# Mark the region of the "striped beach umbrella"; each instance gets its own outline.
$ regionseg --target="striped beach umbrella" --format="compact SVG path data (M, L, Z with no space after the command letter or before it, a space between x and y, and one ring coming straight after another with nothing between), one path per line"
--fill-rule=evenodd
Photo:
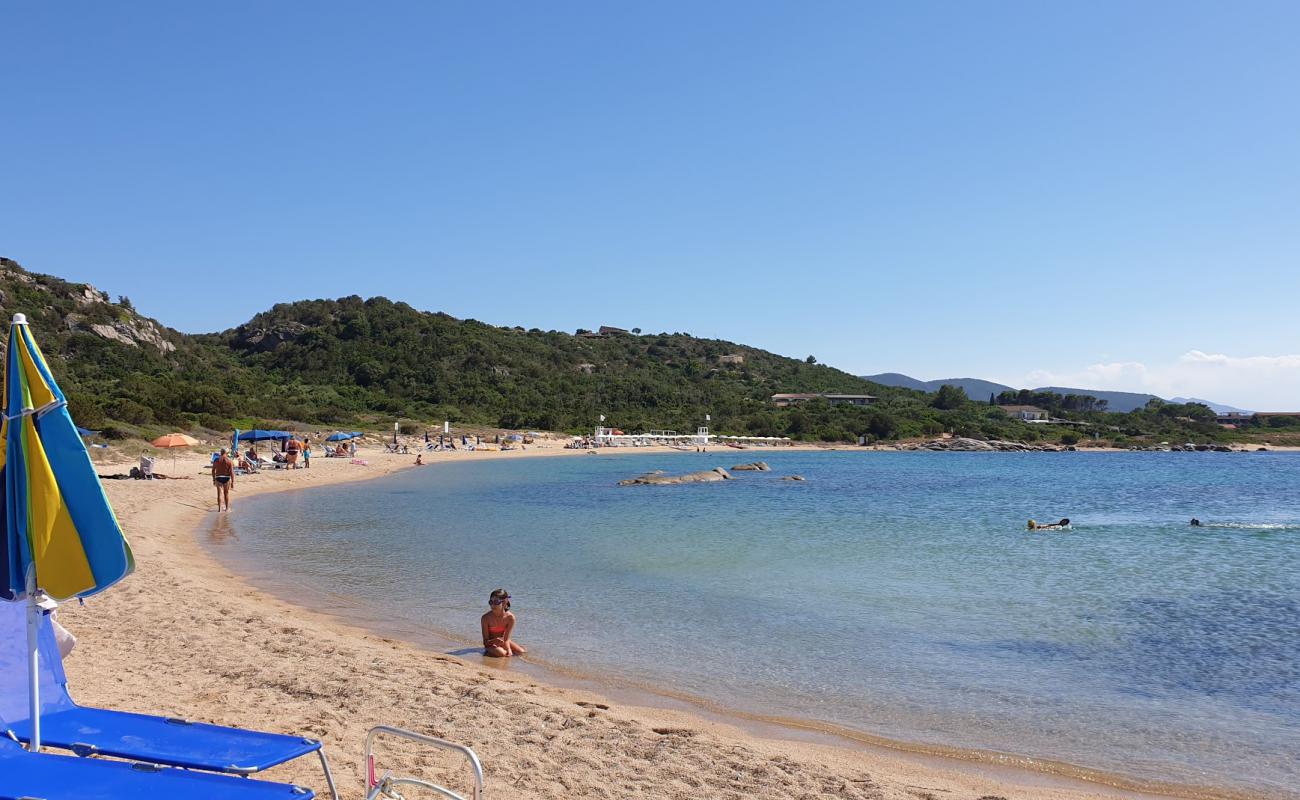
M27 628L33 751L40 748L39 657L37 642L43 595L58 600L92 595L119 581L134 568L131 553L98 479L88 453L67 410L66 401L31 334L24 315L16 313L11 324L3 380L3 420L0 425L0 515L5 527L5 552L0 561L0 599L28 602Z

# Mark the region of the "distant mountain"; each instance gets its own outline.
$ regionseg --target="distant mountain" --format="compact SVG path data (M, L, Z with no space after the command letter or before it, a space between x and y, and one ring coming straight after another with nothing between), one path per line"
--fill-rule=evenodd
M905 388L920 391L935 391L938 387L930 388L926 382L898 373L883 373L878 375L868 376L860 376L867 380L887 386Z
M922 381L900 373L883 373L878 375L862 376L867 380L884 385L933 392L945 384L961 387L972 400L986 400L990 394L997 395L1004 391L1018 391L1012 387L976 378L952 378ZM1032 391L1048 391L1063 395L1084 395L1107 401L1109 412L1128 412L1144 407L1151 399L1163 399L1151 394L1050 386L1037 388ZM1194 398L1173 398L1167 402L1178 403L1196 402L1206 405L1217 413L1234 412L1250 413L1230 406Z
M928 392L934 392L944 385L952 385L963 389L971 399L986 400L990 394L999 394L1004 391L1013 390L1012 387L976 378L953 378L927 381L923 381L898 373L885 373L871 376L862 376L867 380L884 385L911 389Z
M1177 403L1181 404L1192 403L1199 403L1207 406L1217 413L1221 414L1228 413L1238 413L1249 414L1254 412L1228 405L1196 398L1175 397L1170 399L1170 403Z
M1107 410L1114 412L1129 412L1143 407L1151 400L1155 399L1160 400L1164 399L1151 394L1124 392L1050 386L1040 387L1034 391L1046 391L1064 395L1088 395L1107 402Z

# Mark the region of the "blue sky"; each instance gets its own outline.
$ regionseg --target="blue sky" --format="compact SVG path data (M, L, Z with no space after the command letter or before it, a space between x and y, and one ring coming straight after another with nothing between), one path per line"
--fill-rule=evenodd
M975 375L1017 385L1058 382L1206 397L1253 408L1300 408L1300 337L1294 308L1300 287L1300 49L1294 46L1300 3L938 3L238 3L76 3L0 5L5 61L0 75L0 252L35 270L90 282L185 332L232 328L275 301L378 293L424 308L501 324L568 330L607 324L726 338L864 373L899 370L921 378Z

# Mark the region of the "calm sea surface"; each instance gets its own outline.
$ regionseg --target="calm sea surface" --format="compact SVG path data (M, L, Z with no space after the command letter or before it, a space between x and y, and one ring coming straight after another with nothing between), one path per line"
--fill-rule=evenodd
M228 559L273 570L281 584L323 587L356 612L475 640L490 589L508 587L520 620L516 636L544 659L709 698L748 712L816 719L892 738L1042 757L1139 777L1296 796L1300 781L1300 456L1288 454L998 454L721 452L706 454L589 456L437 465L365 484L243 501L214 547ZM738 473L734 483L617 488L616 480L656 468L677 472L752 459L767 459L773 473ZM1027 534L1025 520L1072 518L1074 531ZM1211 525L1197 529L1186 524L1193 515ZM779 480L797 472L806 483Z

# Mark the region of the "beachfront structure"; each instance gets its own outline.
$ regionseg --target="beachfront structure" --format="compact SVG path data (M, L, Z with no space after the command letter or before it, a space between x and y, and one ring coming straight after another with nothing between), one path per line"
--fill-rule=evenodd
M648 446L652 445L707 446L714 437L708 431L707 427L698 428L696 434L685 434L670 430L655 430L631 435L612 427L599 426L595 428L594 439L598 446Z
M1046 421L1050 419L1050 415L1047 410L1037 407L1029 405L1006 405L998 407L1011 418L1027 422Z
M1254 415L1250 413L1240 412L1229 412L1216 414L1216 422L1220 425L1234 429L1239 427L1243 427L1250 424Z
M778 407L787 407L801 404L810 400L823 399L832 405L848 405L865 406L873 404L879 398L870 395L827 393L780 393L771 395L771 402Z
M1216 421L1219 425L1232 428L1243 428L1253 423L1258 423L1266 426L1270 425L1270 420L1277 418L1286 420L1287 424L1300 423L1300 412L1228 412L1216 414Z

